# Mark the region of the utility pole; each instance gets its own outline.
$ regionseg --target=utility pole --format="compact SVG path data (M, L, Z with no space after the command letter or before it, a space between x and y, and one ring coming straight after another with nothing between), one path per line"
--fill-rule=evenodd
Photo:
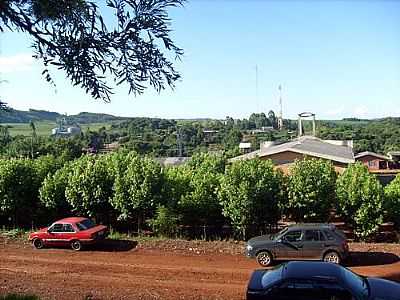
M177 127L177 142L178 152L178 156L181 157L183 156L183 147L181 133L181 128L179 127Z
M255 78L256 99L257 110L260 111L260 106L258 96L258 65L256 65L255 68L256 77Z

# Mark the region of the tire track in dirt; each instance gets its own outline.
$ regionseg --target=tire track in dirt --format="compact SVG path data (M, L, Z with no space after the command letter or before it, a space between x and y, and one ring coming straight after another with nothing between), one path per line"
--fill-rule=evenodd
M248 279L252 271L259 267L254 260L249 260L242 256L238 255L179 253L154 249L146 249L140 248L122 252L98 251L90 251L74 252L68 249L52 249L34 250L30 246L18 244L2 244L0 248L0 294L12 292L37 294L44 299L222 299L243 299ZM374 261L375 254L371 254L372 260L371 265L357 265L350 267L356 272L364 275L381 276L392 279L400 278L400 261L384 264ZM390 246L390 252L400 253L399 245ZM380 250L378 246L363 252ZM355 245L359 251L364 245Z

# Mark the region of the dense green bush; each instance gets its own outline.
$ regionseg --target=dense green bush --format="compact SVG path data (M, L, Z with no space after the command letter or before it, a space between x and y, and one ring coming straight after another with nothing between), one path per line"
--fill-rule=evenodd
M278 204L282 197L283 177L281 173L274 170L273 162L258 159L250 160L237 161L227 168L224 176L221 177L221 186L219 190L219 199L222 206L222 212L230 221L235 230L239 234L245 239L250 228L255 225L259 227L266 224L274 224L280 219Z
M54 216L60 216L64 214L68 214L72 209L71 205L69 203L66 199L65 191L67 186L69 182L69 179L72 174L72 170L73 166L72 163L66 163L63 167L58 170L53 174L48 174L44 180L39 190L40 200L43 206L47 208L52 211Z
M36 173L34 165L32 161L28 159L0 159L0 213L7 216L12 219L12 223L15 225L22 223L23 224L29 224L30 222L29 218L33 215L37 206L37 195L39 187L38 182L36 179Z
M290 176L288 176L287 187L288 196L287 201L281 204L284 211L288 214L296 221L310 221L323 222L328 220L329 210L334 207L335 193L336 173L332 165L329 161L312 159L305 159L303 160L297 160L290 169Z
M176 228L181 225L190 237L218 235L223 225L231 225L237 235L243 237L264 232L278 221L283 213L298 221L326 221L330 209L336 205L338 211L354 229L359 238L365 238L375 231L382 220L386 210L388 219L400 224L400 176L385 189L386 200L381 186L362 164L351 165L338 179L331 164L327 161L308 159L296 162L287 177L275 170L272 162L258 159L234 162L226 167L226 156L211 154L196 154L189 163L181 166L163 168L154 159L124 150L111 154L100 155L84 155L72 161L66 161L64 157L43 156L37 159L0 159L0 223L28 226L49 223L57 218L72 215L90 216L113 226L140 230L147 225L160 235L172 236L176 234Z
M188 179L188 184L180 197L178 204L178 209L183 213L183 222L189 225L205 225L214 224L222 219L221 208L218 199L218 191L220 184L220 178L223 174L225 167L225 158L219 155L201 154L196 154L186 166L181 167L183 173Z
M337 182L337 207L339 212L344 218L348 224L353 224L355 232L358 237L363 239L376 232L383 219L383 214L384 192L381 185L374 175L369 173L367 167L360 163L353 164L355 165L350 165L338 179Z
M110 200L113 196L114 173L108 164L105 156L98 156L86 155L76 160L72 163L71 170L68 175L68 183L65 190L66 199L75 213L88 216L100 218L106 218L112 210L110 203Z
M166 237L176 237L178 230L178 221L179 219L176 213L171 209L160 204L157 209L154 218L148 222L152 228L154 232L158 235Z
M111 204L116 210L120 219L125 220L136 218L139 230L140 226L155 209L160 202L163 179L160 164L154 160L148 157L143 157L132 153L127 156L127 160L118 162L122 165L116 168L115 179L113 185L113 194L110 198ZM120 168L125 165L127 168Z
M400 175L397 175L395 179L385 188L385 202L384 206L387 216L388 220L394 222L397 228L400 227Z

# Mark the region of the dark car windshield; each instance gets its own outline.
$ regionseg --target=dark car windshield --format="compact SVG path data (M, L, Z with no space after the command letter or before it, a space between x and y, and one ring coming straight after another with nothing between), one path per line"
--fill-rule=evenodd
M89 219L86 219L76 224L80 231L81 230L86 230L91 228L95 226L95 223L93 222Z
M272 285L274 284L282 278L282 271L283 265L280 265L276 267L271 269L263 275L261 280L261 284L263 288L267 288Z
M351 271L343 267L344 279L351 289L357 293L357 295L361 295L366 298L369 294L369 289L367 281L363 278L357 275Z
M273 235L272 234L272 238L280 238L288 229L288 227L287 227L283 229L277 233Z

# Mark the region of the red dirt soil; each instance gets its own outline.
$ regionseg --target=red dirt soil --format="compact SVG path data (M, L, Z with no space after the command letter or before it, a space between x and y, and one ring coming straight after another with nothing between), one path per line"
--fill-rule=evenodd
M0 247L0 295L11 293L38 295L42 299L244 299L247 282L252 271L259 267L255 261L247 259L242 255L235 254L211 253L189 250L163 250L155 248L137 247L130 249L118 249L102 248L77 252L67 249L49 249L35 250L30 245L14 242L1 242ZM355 256L348 266L360 275L377 276L400 281L400 263L397 258L400 253L400 244L349 244Z

